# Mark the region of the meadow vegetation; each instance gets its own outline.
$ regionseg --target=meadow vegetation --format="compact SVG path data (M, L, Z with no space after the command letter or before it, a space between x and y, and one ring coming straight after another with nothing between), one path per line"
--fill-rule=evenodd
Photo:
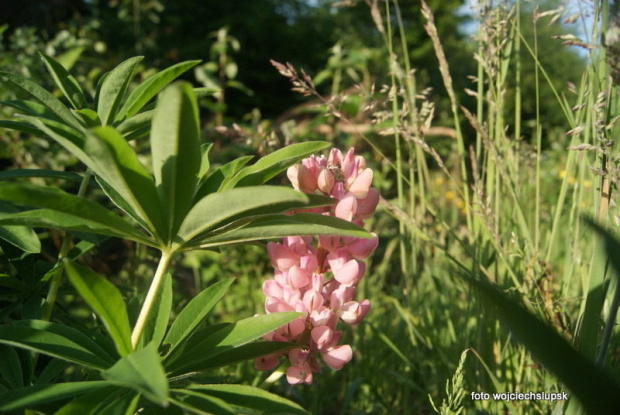
M620 297L620 243L615 235L620 219L617 205L620 59L620 7L617 2L581 0L570 7L558 1L480 1L471 11L471 37L452 34L468 20L455 12L459 2L425 2L365 0L320 8L314 13L298 13L304 6L294 1L279 2L280 14L262 15L266 21L284 23L291 34L297 25L336 22L348 22L359 31L335 30L319 52L309 48L308 65L298 53L289 59L281 48L268 66L256 66L249 40L232 25L213 31L205 62L188 63L177 72L200 88L195 98L188 82L175 87L186 111L199 128L191 137L209 158L191 160L204 177L191 184L201 196L237 187L238 181L292 187L284 171L315 151L328 155L326 142L344 151L353 146L374 173L373 186L382 195L375 215L365 220L365 229L378 235L378 245L357 288L357 298L370 300L371 307L363 322L342 328L342 343L351 345L353 359L337 372L326 368L312 377L312 385L289 385L284 365L265 372L256 370L251 359L260 354L244 349L245 362L226 355L223 366L199 360L205 370L190 377L199 384L245 384L286 398L313 414L613 414L620 403L618 367L620 337L616 322ZM17 29L4 39L0 150L0 179L10 190L0 190L0 226L24 225L12 216L28 201L12 195L10 185L49 186L108 207L113 213L129 212L134 231L118 229L97 237L67 221L58 227L32 222L41 250L30 252L0 232L0 323L6 326L19 319L41 319L82 329L107 328L105 317L94 318L80 281L104 275L127 304L128 322L137 321L148 287L170 245L175 247L165 265L172 277L163 282L172 322L204 290L231 277L235 281L196 325L197 336L220 324L266 313L262 282L274 277L265 237L280 238L275 218L268 236L209 228L183 235L183 220L200 201L190 195L183 215L171 218L170 234L162 233L137 211L142 205L89 180L91 175L114 181L100 164L61 147L63 128L43 122L15 123L14 112L48 114L38 106L25 107L11 100L28 97L22 82L6 75L14 72L62 96L44 69L53 65L48 54L73 73L87 95L96 96L98 78L108 70L104 54L91 54L97 48L112 48L94 20L79 33L69 30L43 42L33 30ZM15 368L0 362L0 399L45 372L46 380L71 382L98 379L93 368L85 370L74 364L46 372L47 356L28 360L22 343L5 336L1 351L15 357L26 375L19 383L12 378ZM120 115L110 125L122 129L117 138L104 126L87 136L117 144L123 135L136 160L146 165L162 157L150 151L163 137L149 129L134 104L136 123L128 126ZM143 27L131 26L130 2L121 2L127 14L122 33L131 38L133 54L151 51L165 26L177 31L185 11L167 18L156 6L176 7L156 0L142 10L142 25L152 27L151 37L137 37ZM326 235L333 226L342 235L369 236L340 222L319 223L301 216L295 230L311 229ZM174 410L157 408L162 392L147 390L144 395L154 413L192 413L188 388ZM158 71L150 66L170 63L161 57L134 63L138 79L125 86L129 94ZM324 201L273 193L277 206L291 208L321 206ZM561 400L492 398L493 393L555 393ZM296 95L272 95L280 102L269 102L263 85L272 76L279 78L278 92L292 88ZM164 368L174 381L185 375L181 352ZM53 276L66 255L85 265L68 265L68 279ZM245 166L251 156L264 157L280 153L261 169ZM304 412L300 407L267 397L270 408ZM193 60L190 43L168 49ZM206 170L221 172L226 178L211 186ZM265 320L261 328L266 333L285 321ZM248 222L262 212L257 205L246 211ZM58 285L50 315L50 283ZM159 180L156 165L143 175ZM25 168L57 173L27 174ZM115 379L106 368L103 379ZM186 239L174 240L175 230ZM171 114L180 109L168 103ZM222 239L219 231L233 235Z

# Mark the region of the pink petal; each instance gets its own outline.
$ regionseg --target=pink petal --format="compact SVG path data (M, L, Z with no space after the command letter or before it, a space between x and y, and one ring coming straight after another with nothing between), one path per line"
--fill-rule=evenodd
M335 208L335 216L339 218L344 220L351 221L356 213L358 205L357 198L351 193L347 193L337 204Z
M307 193L313 193L317 188L317 175L309 168L302 164L299 167L298 176L299 188L302 192Z
M265 371L271 370L275 368L280 364L280 360L281 354L269 354L255 359L254 363L254 367L258 370Z
M298 264L298 258L286 247L280 244L269 242L267 245L267 250L273 267L277 269L282 271L286 271L294 265Z
M300 268L296 264L289 269L288 274L289 279L292 287L298 289L302 288L309 284L310 280L309 276Z
M340 268L333 271L335 280L343 285L348 286L353 286L357 284L361 278L363 274L362 267L358 261L354 260L350 260Z
M299 190L299 182L298 178L299 172L299 165L292 165L294 166L290 166L287 170L287 176L294 188L294 189Z
M378 244L378 237L374 232L372 238L352 238L351 242L347 244L347 250L351 256L357 259L364 259L368 258L371 253L377 248Z
M335 370L339 370L347 363L352 359L352 348L348 345L342 345L333 348L326 352L322 353L322 357L324 362L331 368Z
M330 171L326 169L322 169L319 174L317 180L317 185L319 190L325 194L329 194L333 188L335 183L335 179L333 175Z
M333 336L333 331L330 327L324 326L319 326L321 327L316 327L312 329L311 333L311 337L314 342L319 350L323 349L331 340Z
M358 200L358 203L356 213L356 217L363 219L371 217L375 210L380 199L380 195L376 188L370 188L366 197L362 199Z
M340 309L338 313L341 319L346 323L353 325L359 324L368 312L370 308L370 303L367 299L359 303L355 301L350 301L344 304Z
M306 306L310 312L318 309L323 306L324 300L322 296L318 291L310 290L305 293L303 298L303 302Z
M326 258L330 267L332 271L334 271L342 267L346 262L350 260L346 247L342 247L332 251L328 254Z
M373 172L371 168L367 168L361 172L349 187L349 190L356 198L361 199L365 198L368 194L373 178Z
M289 384L294 385L302 383L312 384L312 372L308 366L308 368L304 367L290 366L286 372L287 380Z
M263 284L263 292L266 297L272 297L281 298L283 293L283 291L282 287L277 281L273 280L266 280Z

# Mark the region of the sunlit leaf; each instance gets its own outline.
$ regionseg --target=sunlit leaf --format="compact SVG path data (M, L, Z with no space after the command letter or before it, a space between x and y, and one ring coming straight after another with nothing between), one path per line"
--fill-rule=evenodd
M101 121L104 126L110 124L114 121L128 87L134 75L135 70L138 64L142 61L143 57L139 56L128 59L120 64L107 74L102 80L98 91L97 102L97 112Z
M25 252L34 253L38 253L41 249L41 245L37 235L30 227L20 226L0 226L0 238L12 244ZM17 209L10 205L5 203L0 203L0 218L7 213L13 213L17 212Z
M12 411L32 407L43 404L62 400L108 386L110 383L106 381L81 381L79 382L68 382L50 385L51 384L41 385L29 386L0 393L0 411Z
M53 79L57 86L75 109L81 109L87 106L84 94L80 86L74 77L58 62L43 53L39 52L40 55Z

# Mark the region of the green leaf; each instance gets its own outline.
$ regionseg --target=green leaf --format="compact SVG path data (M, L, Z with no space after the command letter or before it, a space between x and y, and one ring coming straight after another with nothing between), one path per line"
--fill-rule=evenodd
M38 253L41 249L41 245L37 235L31 228L22 226L0 226L0 238L12 244L25 252L32 253ZM13 213L17 212L17 209L10 205L5 203L0 203L0 217L8 213Z
M138 86L129 96L116 118L117 122L133 116L135 114L169 83L188 70L201 62L198 60L179 63L157 73L149 78Z
M108 194L119 207L123 208L126 203L133 210L127 213L135 212L147 225L147 230L153 234L165 239L165 229L163 225L159 200L153 179L147 172L126 140L116 131L111 127L101 127L89 132L85 143L84 150L93 159L89 166L95 174L108 184L116 193ZM114 195L120 196L123 200L113 199Z
M86 108L74 111L80 118L83 123L86 127L91 128L101 126L101 121L97 113L93 110Z
M168 402L169 397L168 384L155 343L151 343L144 348L128 355L119 360L113 367L101 373L102 377L117 385L130 388L142 394L151 401L161 406L165 406Z
M101 82L97 99L97 112L101 121L103 126L111 124L114 121L128 87L134 75L135 70L138 64L142 61L143 57L139 56L128 59L120 64L107 74Z
M36 101L18 100L12 100L10 101L4 101L0 102L0 103L13 108L21 112L22 114L37 117L37 118L50 120L58 122L62 124L67 124L64 120L53 111L44 105L40 104Z
M106 361L106 367L111 366L115 361L117 357L111 355L99 344L97 340L77 329L70 326L39 320L20 320L13 322L13 325L21 327L29 327L34 329L56 334L62 336L80 346Z
M109 362L86 348L61 334L24 326L6 326L0 326L0 343L11 345L56 357L65 360L95 369L104 369L109 367Z
M233 278L229 278L212 285L204 290L189 302L176 318L162 343L171 345L168 353L170 353L189 336L202 321L214 306L223 296L234 280Z
M216 397L202 394L198 392L185 389L174 389L176 399L172 400L173 404L192 413L203 415L209 415L213 414L222 415L234 415L237 413L224 401Z
M129 399L133 399L139 395L134 392L114 386L106 386L77 397L56 411L53 415L72 415L76 414L85 415L100 415L102 408L119 401L116 406L123 406L125 400ZM119 413L124 415L124 411Z
M38 136L46 136L40 129L33 127L30 123L18 122L16 121L0 120L0 128L4 128Z
M80 183L83 179L82 175L71 172L42 169L15 169L11 170L0 171L0 180L12 178L30 178L34 177L54 179L67 180Z
M620 406L620 387L615 379L576 350L552 328L531 314L513 300L509 299L504 293L490 283L477 280L469 276L460 275L466 280L477 290L490 309L497 314L505 326L511 331L518 341L524 345L536 360L541 363L562 382L583 405L588 413L595 414L614 414Z
M78 382L69 382L50 385L36 385L7 391L0 394L0 411L11 411L57 401L65 399L85 393L107 386L110 383L106 381L82 381Z
M225 225L234 219L238 219L243 214L250 216L254 210L266 208L273 206L273 214L295 207L303 207L309 202L307 195L288 188L272 186L261 186L259 187L252 187L232 189L208 195L196 203L187 215L178 233L182 244L190 241L199 235L219 226Z
M40 187L24 183L16 184L0 183L0 200L5 200L20 204L49 209L45 211L37 211L40 215L32 211L19 213L0 217L0 223L7 223L13 218L17 221L20 217L32 219L33 226L38 226L42 222L37 222L37 218L44 220L51 224L57 217L59 225L66 224L69 219L73 219L73 227L82 224L81 230L88 231L98 231L107 235L120 236L143 242L149 241L145 236L124 219L97 203L64 192L55 188ZM58 212L56 217L51 213Z
M186 83L175 83L164 90L159 98L153 121L151 136L151 149L155 182L161 205L166 219L167 235L173 238L191 207L192 202L196 188L200 166L200 136L198 107L190 85Z
M132 350L130 338L130 330L129 321L125 304L121 295L117 288L105 278L97 274L87 267L67 261L66 260L65 265L68 278L72 284L101 320L110 336L114 342L118 353L122 356L128 355Z
M171 311L173 294L172 291L172 279L169 273L164 278L162 290L155 301L152 314L156 317L148 320L147 321L144 332L140 339L141 345L145 345L151 342L158 346L160 345L164 337L169 320Z
M309 156L329 147L331 142L306 142L293 144L278 150L273 153L263 157L254 164L244 168L227 184L227 188L259 185L264 183L286 169L290 166Z
M286 351L300 346L298 344L281 342L264 342L260 341L258 342L250 343L227 350L194 363L192 367L187 369L192 372L205 371L246 361L270 354Z
M276 413L297 414L308 415L307 411L297 404L289 400L255 387L245 385L227 384L210 384L208 385L190 385L186 389L199 391L212 396L220 398L229 404L244 408L260 411L260 413Z
M87 105L85 96L80 86L74 77L58 62L43 53L39 52L39 53L54 81L58 87L76 110L78 110L86 107Z
M24 385L24 380L22 371L22 367L19 356L14 348L0 343L0 356L3 356L0 360L0 375L9 385L13 389L25 386Z
M0 76L5 78L12 83L31 95L54 113L58 117L70 126L76 129L80 130L81 126L78 121L64 104L60 100L56 98L49 92L40 86L35 82L18 75L5 72L0 72Z
M229 324L206 337L191 347L186 348L183 353L172 359L166 365L167 369L174 374L183 373L188 370L206 360L212 359L215 356L231 349L248 343L304 315L303 313L287 312L255 316Z
M292 215L267 215L259 217L241 227L211 234L204 234L185 245L183 249L210 248L228 244L233 244L268 239L275 239L295 235L331 235L348 236L362 238L370 238L371 234L353 223L335 217L313 214L300 213Z
M129 140L129 136L135 135L144 130L150 131L152 119L155 112L154 110L149 110L136 115L126 120L114 128L120 133L124 136Z
M231 179L246 163L254 157L250 156L243 156L237 158L232 161L221 166L212 172L207 178L199 187L196 193L194 200L197 201L212 193L216 192L223 187L226 181Z
M203 178L208 172L210 168L209 153L214 144L210 143L208 144L204 144L200 146L201 154L201 163L198 175L199 178Z

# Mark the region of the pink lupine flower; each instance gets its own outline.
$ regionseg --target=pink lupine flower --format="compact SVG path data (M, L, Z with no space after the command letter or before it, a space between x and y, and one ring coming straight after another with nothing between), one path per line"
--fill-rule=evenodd
M322 235L315 239L309 236L295 236L284 238L281 243L268 243L267 249L274 271L274 278L263 283L266 312L297 311L306 314L265 336L265 340L296 342L300 347L290 351L261 357L256 360L255 367L260 370L274 369L283 355L288 358L289 366L285 372L289 384L312 383L314 373L320 373L319 354L327 366L337 371L352 359L353 353L350 345L339 345L343 332L336 329L339 322L351 325L359 324L371 309L369 300L358 301L354 299L357 285L363 277L367 265L361 261L368 258L378 245L378 237L375 233L371 239ZM328 157L312 156L287 170L287 175L295 189L307 193L319 193L337 200L333 206L305 209L307 213L330 215L363 226L363 221L372 215L380 198L378 191L371 187L374 173L367 166L363 157L355 155L352 147L343 155L340 150L332 149Z

